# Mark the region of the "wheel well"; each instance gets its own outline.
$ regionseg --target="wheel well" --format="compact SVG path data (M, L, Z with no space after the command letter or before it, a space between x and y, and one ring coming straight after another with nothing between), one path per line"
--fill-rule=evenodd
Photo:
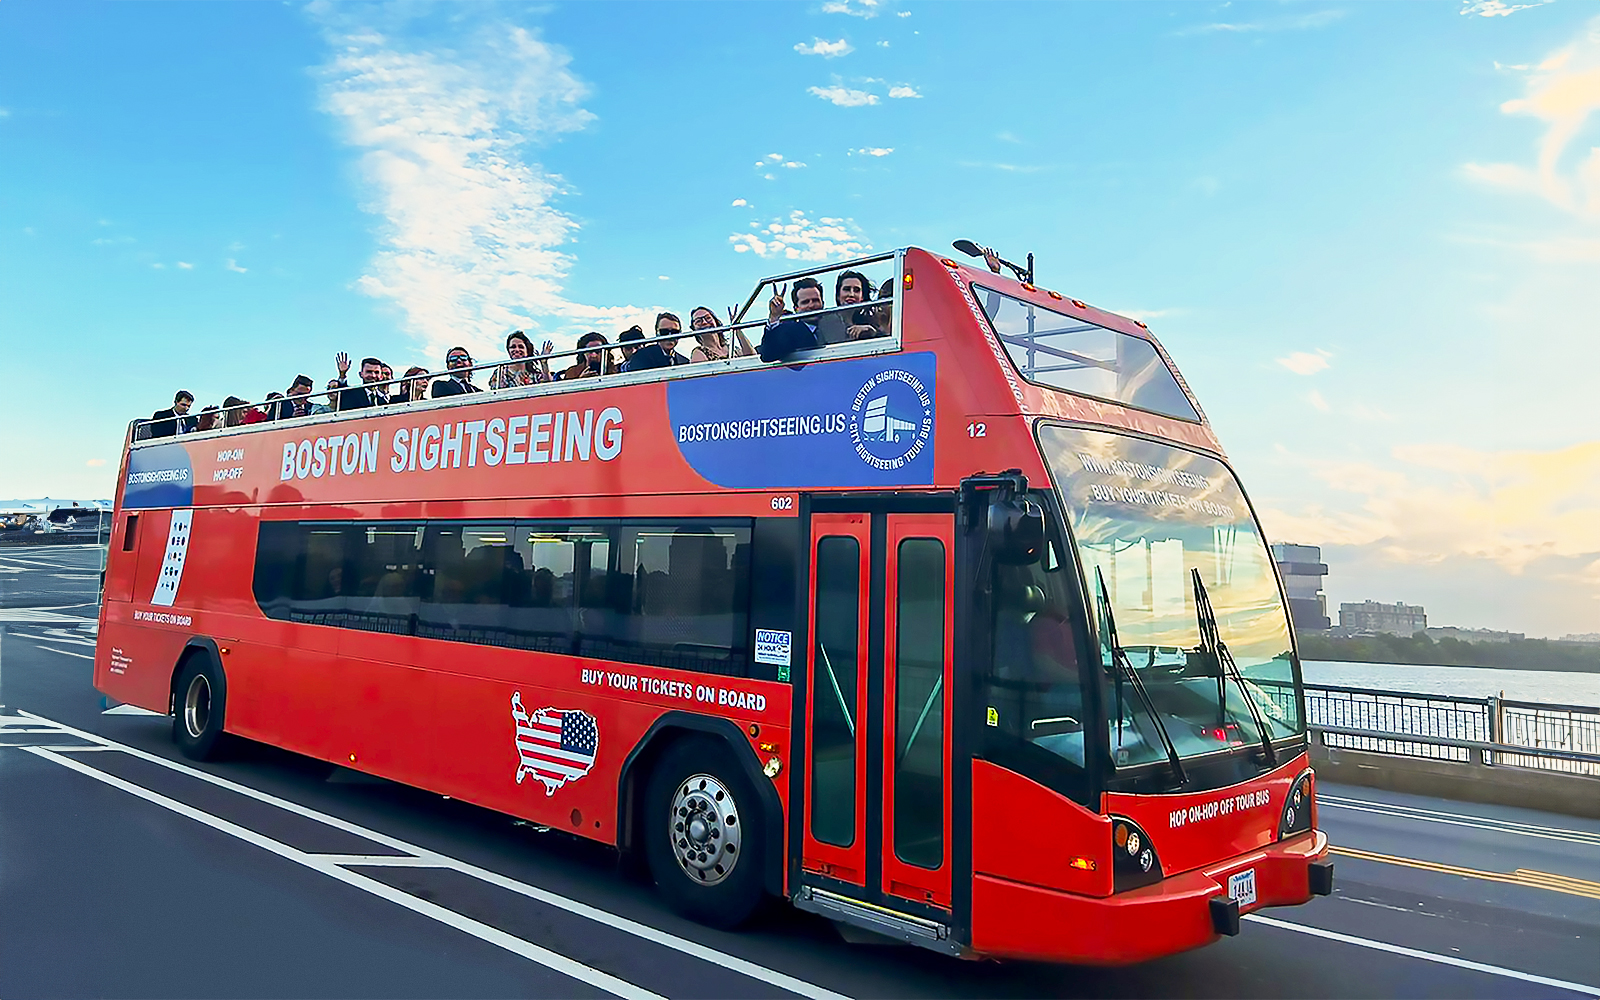
M779 897L783 894L784 857L782 848L785 830L781 805L769 779L762 774L758 760L739 729L730 721L680 713L670 713L656 721L624 763L619 781L617 845L627 864L637 864L642 854L639 836L645 794L651 771L671 747L684 740L709 738L724 745L734 766L741 767L756 789L759 809L762 815L767 853L763 881L768 892Z
M209 658L214 666L221 672L221 661L214 642L207 638L197 637L190 639L177 659L170 677L169 688L168 715L176 715L177 710L178 688L179 680L188 663L195 658ZM226 679L223 674L224 684Z

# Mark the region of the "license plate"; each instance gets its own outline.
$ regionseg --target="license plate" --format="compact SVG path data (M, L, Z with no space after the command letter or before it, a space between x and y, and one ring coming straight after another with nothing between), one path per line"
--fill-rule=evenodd
M1237 902L1241 908L1255 904L1257 900L1256 877L1256 872L1253 868L1228 876L1228 897Z

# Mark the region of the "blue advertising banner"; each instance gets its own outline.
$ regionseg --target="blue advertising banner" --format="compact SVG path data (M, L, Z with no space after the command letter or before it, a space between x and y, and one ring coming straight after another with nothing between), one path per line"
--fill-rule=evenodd
M123 509L179 508L192 506L194 480L188 451L180 443L155 446L134 448L129 454L123 501Z
M935 354L923 352L807 365L798 370L783 367L726 378L694 378L667 384L668 411L675 440L686 462L709 482L728 488L827 488L926 485L933 482L935 418Z

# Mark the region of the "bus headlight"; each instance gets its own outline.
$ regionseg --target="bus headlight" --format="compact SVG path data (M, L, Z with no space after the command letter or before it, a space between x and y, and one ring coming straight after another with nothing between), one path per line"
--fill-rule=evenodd
M1113 890L1118 892L1154 883L1163 878L1159 860L1148 836L1132 821L1124 817L1112 816L1113 830Z
M1307 768L1294 782L1286 799L1280 819L1279 840L1311 830L1314 802L1314 779L1313 772Z

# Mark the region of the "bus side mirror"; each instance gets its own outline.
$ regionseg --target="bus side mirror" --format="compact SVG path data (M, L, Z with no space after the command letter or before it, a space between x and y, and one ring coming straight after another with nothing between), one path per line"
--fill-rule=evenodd
M1042 508L1024 498L992 502L988 508L986 529L990 546L998 562L1009 565L1032 565L1040 560L1044 546L1044 520Z

